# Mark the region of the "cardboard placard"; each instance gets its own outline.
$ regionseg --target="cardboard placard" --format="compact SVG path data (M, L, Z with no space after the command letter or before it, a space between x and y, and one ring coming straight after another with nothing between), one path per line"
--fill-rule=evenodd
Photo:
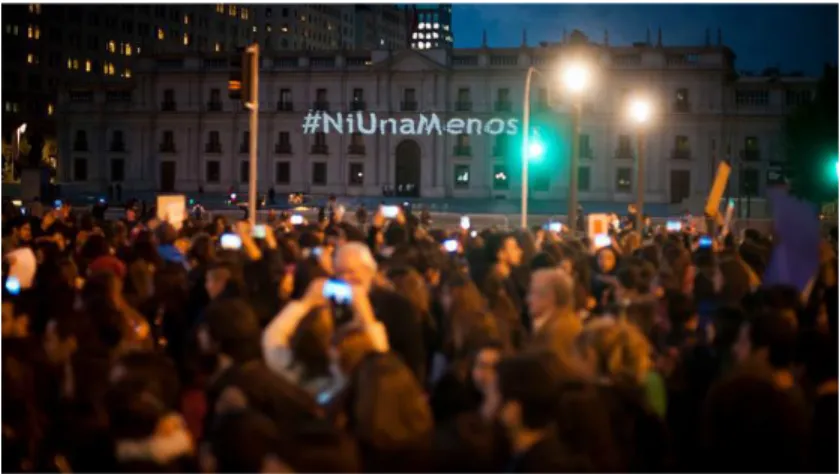
M608 214L589 214L587 224L587 234L591 239L596 235L608 233L610 228L610 220Z
M731 166L725 162L721 162L718 167L715 179L709 193L706 206L704 210L706 215L714 218L719 212L720 201L726 188L731 171Z
M177 230L181 229L183 222L186 218L186 199L185 195L159 195L157 198L157 219L162 222L167 222Z

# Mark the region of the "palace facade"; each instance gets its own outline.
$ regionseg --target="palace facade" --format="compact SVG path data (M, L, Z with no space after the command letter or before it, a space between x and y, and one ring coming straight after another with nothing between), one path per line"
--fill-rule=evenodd
M555 165L532 170L531 188L534 199L564 199L568 191L572 101L559 80L559 66L573 54L584 54L595 72L582 98L579 184L581 201L628 201L634 200L636 140L644 138L646 201L672 204L708 193L718 163L725 159L734 165L729 194L761 196L784 160L784 117L794 106L811 98L817 79L769 73L761 76L736 75L733 52L722 44L677 48L648 42L628 46L595 45L576 31L570 40L557 45L519 48L437 49L426 50L271 53L261 57L259 132L259 190L379 196L384 186L415 190L423 197L518 199L521 189L520 152L502 137L483 135L398 136L394 135L302 134L302 120L309 110L376 113L379 118L399 118L435 113L441 118L522 118L526 72L530 66L537 69L531 92L532 124L550 128L557 138L542 161ZM125 194L135 191L194 192L201 186L205 192L246 191L248 183L248 112L228 98L229 58L223 54L138 58L132 87L75 87L64 92L56 113L59 124L59 176L66 189L100 193L111 183L121 182ZM627 117L628 99L642 94L653 102L654 115L642 129Z

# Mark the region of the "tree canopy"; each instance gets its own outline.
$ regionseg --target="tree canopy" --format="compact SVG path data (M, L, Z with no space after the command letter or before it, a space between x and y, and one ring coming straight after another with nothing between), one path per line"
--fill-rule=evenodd
M786 128L787 159L786 172L790 180L792 194L819 204L837 200L838 192L838 68L826 64L813 101L798 106L787 119Z

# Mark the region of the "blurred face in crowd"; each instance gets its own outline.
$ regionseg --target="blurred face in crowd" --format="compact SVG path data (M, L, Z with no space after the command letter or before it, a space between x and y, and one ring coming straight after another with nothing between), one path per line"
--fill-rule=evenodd
M732 348L736 361L742 363L749 359L752 352L752 347L750 337L750 327L749 323L743 323L740 328L738 337Z
M19 240L23 242L28 242L32 240L32 233L31 226L29 223L25 223L16 229L16 233Z
M608 273L615 269L616 263L616 259L615 254L611 251L607 250L603 250L598 253L597 258L598 266L602 273Z
M518 266L521 262L523 253L518 243L514 237L508 237L499 252L499 262L512 266Z
M529 312L532 317L537 317L545 314L553 310L555 304L554 297L554 293L550 279L550 275L545 272L535 272L532 276L527 296L527 303Z
M25 314L21 315L15 314L14 303L4 301L2 304L2 338L19 338L28 336L29 320L28 316Z
M72 336L63 341L58 332L58 325L55 320L51 320L47 325L44 340L44 347L47 358L49 362L55 365L63 364L68 361L76 349L76 339Z
M496 366L501 358L501 354L497 349L491 348L484 348L477 355L473 366L471 375L474 385L481 393L485 395L492 390L496 381Z
M222 293L226 286L231 275L226 269L214 269L207 272L205 284L205 288L211 300L217 298Z
M364 288L370 288L376 274L376 270L369 265L362 257L359 252L353 251L341 251L337 253L334 265L335 274L341 279L355 286L360 286Z

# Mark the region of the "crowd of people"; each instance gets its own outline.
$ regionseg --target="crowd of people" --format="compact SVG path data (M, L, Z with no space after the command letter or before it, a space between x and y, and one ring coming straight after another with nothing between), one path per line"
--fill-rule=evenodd
M3 202L2 409L4 470L26 472L421 472L806 471L837 472L838 307L836 241L827 236L820 249L820 266L806 291L786 286L764 286L761 280L774 246L771 237L752 232L724 238L656 228L644 233L616 229L605 244L549 226L530 229L434 229L405 209L389 220L380 209L357 221L337 210L296 226L282 213L254 226L221 218L170 223L130 209L117 221L64 207L26 211Z

